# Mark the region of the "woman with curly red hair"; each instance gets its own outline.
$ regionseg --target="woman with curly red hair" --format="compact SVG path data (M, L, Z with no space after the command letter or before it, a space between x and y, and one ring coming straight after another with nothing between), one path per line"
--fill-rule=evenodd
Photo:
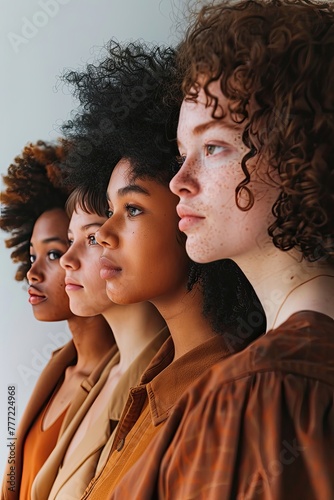
M41 141L26 146L10 167L3 179L7 189L1 193L2 205L1 229L12 234L6 242L7 246L14 249L11 255L14 262L19 262L16 278L19 282L26 278L29 284L29 299L35 318L41 321L59 321L66 320L73 337L64 347L55 352L39 378L22 417L16 434L15 447L15 462L8 462L2 485L1 499L30 499L30 489L35 476L55 446L58 438L64 431L98 379L113 353L114 340L110 327L102 316L82 317L74 315L70 310L68 297L65 290L65 272L58 262L69 247L67 235L69 220L64 207L69 192L64 186L60 165L64 158L63 144L49 144Z
M193 260L204 263L228 257L238 264L252 284L265 309L268 331L241 352L218 363L194 384L180 400L163 430L120 484L111 498L126 498L221 499L300 499L334 499L334 218L334 4L308 0L226 0L212 3L200 10L180 47L180 71L184 76L184 95L178 127L180 170L170 183L171 189L180 199L177 209L180 219L179 228L187 234L186 250Z

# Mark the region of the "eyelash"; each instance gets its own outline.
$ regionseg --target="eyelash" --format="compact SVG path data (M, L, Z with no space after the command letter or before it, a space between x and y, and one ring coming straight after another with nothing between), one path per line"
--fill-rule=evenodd
M59 260L63 254L62 252L58 251L50 251L47 253L47 257L48 255L50 261L52 261ZM30 264L32 264L35 262L36 258L36 256L35 255L31 255L29 256ZM55 258L50 258L51 255L55 255L57 257Z
M128 216L131 218L137 217L139 215L143 212L141 209L133 205L127 204L126 203L125 207L128 213ZM113 216L113 211L110 209L109 208L106 212L106 217L107 215L108 219ZM135 210L140 212L136 214L133 214L132 215L131 210Z
M173 174L175 174L181 169L183 165L186 160L186 156L184 155L178 155L172 160L171 165L171 169Z
M89 245L93 246L98 245L99 245L95 238L95 234L92 234L88 236Z
M214 153L209 154L209 148L221 148L224 152L227 148L225 146L216 144L205 144L204 146L205 156L207 157L214 156Z
M98 245L98 243L95 238L95 234L92 234L87 237L89 246L90 245ZM74 242L74 240L72 239L68 239L69 245L71 247Z
M129 217L135 217L141 214L142 212L142 210L134 205L126 204L125 207L128 213ZM139 211L139 213L135 215L130 212L132 211L130 210Z
M181 165L186 161L186 155L177 155L176 158L175 158L178 164Z
M51 260L56 260L60 259L63 254L62 252L56 251L50 251L49 253L48 251L48 256L50 259ZM50 258L51 254L53 254L57 257L53 259Z

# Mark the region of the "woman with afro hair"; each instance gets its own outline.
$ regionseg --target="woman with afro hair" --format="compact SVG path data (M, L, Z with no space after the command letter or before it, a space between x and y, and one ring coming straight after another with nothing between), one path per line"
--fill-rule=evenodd
M96 65L89 65L85 72L70 72L65 78L74 86L74 93L80 101L81 108L63 130L73 147L66 160L71 181L94 199L104 199L108 219L96 232L95 237L104 249L101 259L101 275L106 281L107 293L111 300L119 304L129 304L147 300L153 303L165 319L171 335L142 376L138 385L132 388L111 445L107 445L101 456L96 478L92 481L83 498L99 499L107 498L124 475L144 452L155 434L162 432L177 400L192 382L217 362L243 349L265 329L263 310L252 288L243 275L231 261L200 265L191 262L185 251L185 238L179 230L176 211L177 197L170 192L168 185L175 167L176 145L176 127L181 94L172 95L169 88L178 79L175 70L175 51L168 48L149 47L137 42L122 46L113 41L109 44L107 57ZM139 498L129 493L125 498Z
M68 248L68 217L64 208L68 193L63 183L63 176L59 165L64 159L63 143L50 144L40 141L26 146L10 167L3 180L7 189L1 193L2 205L1 229L12 234L6 241L7 247L13 248L12 259L20 264L15 277L19 282L27 278L29 298L35 318L40 321L59 321L66 320L73 337L64 347L55 352L39 378L23 414L16 434L15 463L9 462L3 480L1 498L5 500L20 499L25 500L29 498L31 485L37 473L53 449L59 437L64 431L94 385L98 380L113 351L114 339L111 330L102 316L84 317L76 316L71 312L64 282L65 273L58 261ZM14 482L8 474L13 472L14 467Z

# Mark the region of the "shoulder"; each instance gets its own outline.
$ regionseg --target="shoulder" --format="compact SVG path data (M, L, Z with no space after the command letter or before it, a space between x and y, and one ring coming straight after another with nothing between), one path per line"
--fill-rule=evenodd
M334 360L333 320L325 316L308 312L295 314L281 327L261 337L244 350L219 362L194 382L178 401L161 431L152 442L148 450L119 485L113 498L123 498L129 491L137 497L188 498L205 498L209 500L232 498L239 500L285 498L334 498L334 387L333 380Z
M220 391L224 385L256 377L260 378L269 372L274 373L280 378L287 374L315 379L334 386L334 320L324 315L307 311L295 314L277 329L270 331L250 344L246 349L230 356L213 366L198 382L199 387L205 392L211 389Z
M199 426L206 428L222 427L218 434L228 428L227 422L235 420L247 426L251 419L264 425L271 421L277 421L278 416L294 420L297 424L311 414L321 422L322 417L327 420L334 397L334 321L326 316L307 312L293 315L288 321L279 328L271 331L255 341L245 349L216 364L201 377L196 380L176 403L170 425L179 427L188 433L191 426L195 433Z
M235 488L237 498L270 498L273 492L287 491L287 484L293 485L297 498L329 498L324 493L329 491L334 495L334 336L333 319L307 313L295 315L278 329L268 333L244 350L218 363L192 385L177 403L164 431L165 438L169 433L169 446L163 460L161 484L165 487L180 485L185 499L196 484L210 486L213 498L223 498ZM189 481L178 475L179 471L186 471ZM304 496L306 485L310 485L310 497ZM314 480L317 485L317 493L311 489Z

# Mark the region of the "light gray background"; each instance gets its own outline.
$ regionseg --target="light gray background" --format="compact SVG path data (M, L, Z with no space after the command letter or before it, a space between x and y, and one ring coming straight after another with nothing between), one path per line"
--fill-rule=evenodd
M57 78L66 67L76 69L95 60L102 46L112 37L116 37L121 41L140 39L175 45L177 37L176 26L182 17L180 12L186 0L0 0L1 10L0 26L1 38L1 70L0 87L1 109L0 152L0 172L4 174L15 156L20 153L26 143L40 139L53 140L59 135L59 124L68 118L71 110L77 106L74 100L57 83ZM67 341L69 334L66 323L43 323L34 319L28 299L26 284L15 282L14 277L16 266L11 263L9 250L5 249L3 241L7 233L0 233L0 304L1 310L0 359L0 474L4 467L7 455L7 385L17 385L17 424L39 374L53 350Z

